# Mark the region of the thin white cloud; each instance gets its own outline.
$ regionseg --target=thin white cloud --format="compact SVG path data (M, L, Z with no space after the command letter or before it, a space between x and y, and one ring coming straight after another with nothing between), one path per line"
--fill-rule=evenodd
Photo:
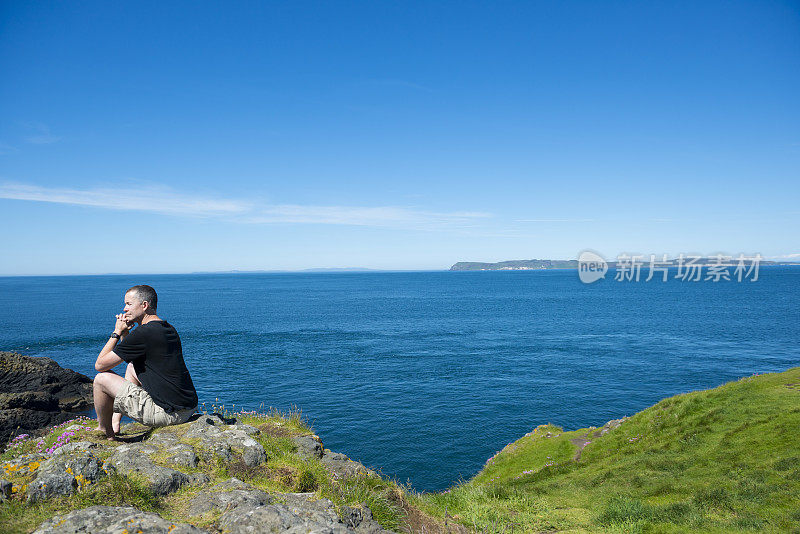
M249 206L243 202L192 197L180 195L160 187L147 187L137 188L134 194L126 194L126 190L103 188L82 190L59 188L48 188L32 185L13 183L0 184L0 198L54 203L87 206L117 210L126 210L152 212L174 215L184 215L201 216L238 214L249 210Z
M432 88L416 83L405 80L399 79L372 79L367 82L376 85L391 86L407 88L419 90L429 92L433 92Z
M311 224L389 227L412 229L443 229L469 228L477 220L491 217L490 213L465 211L453 212L432 212L409 207L387 206L370 207L356 206L330 206L287 204L260 204L232 199L206 198L179 194L167 188L150 186L136 188L136 195L126 195L125 190L105 188L84 189L49 188L25 184L8 182L0 184L0 199L7 199L56 203L119 210L153 212L178 216L214 217L243 224Z
M573 223L592 222L596 220L594 219L565 218L559 219L519 219L515 222L522 222L545 223Z
M0 155L7 155L18 152L19 150L15 147L11 145L1 142L0 143Z
M347 206L323 206L286 204L266 206L245 221L252 223L295 223L395 227L427 227L460 226L467 224L474 219L490 217L490 214L481 212L456 212L444 213L424 211L412 208L392 206L369 207Z
M36 122L27 122L22 125L32 133L22 138L28 143L40 145L56 143L61 140L61 137L53 135L47 125Z
M793 253L791 254L787 254L774 256L770 256L769 259L776 260L796 261L800 261L800 253Z

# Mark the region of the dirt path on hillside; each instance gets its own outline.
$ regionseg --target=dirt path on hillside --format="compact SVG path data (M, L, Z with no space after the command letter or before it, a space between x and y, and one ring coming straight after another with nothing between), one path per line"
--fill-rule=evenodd
M619 419L608 421L603 427L596 429L592 427L582 436L575 438L571 438L570 442L578 448L572 459L577 462L580 461L583 449L594 440L593 439L598 438L621 425L629 417L624 417Z
M571 438L570 442L578 448L573 457L573 460L577 462L580 461L581 456L583 449L592 441L588 438L590 437L590 433L589 433L577 438Z

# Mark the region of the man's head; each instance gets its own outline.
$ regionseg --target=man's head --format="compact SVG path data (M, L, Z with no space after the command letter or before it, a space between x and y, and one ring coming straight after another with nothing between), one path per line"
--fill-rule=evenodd
M157 295L155 290L149 285L136 285L127 290L124 299L125 304L124 311L126 320L132 322L141 323L145 315L156 315L157 303Z

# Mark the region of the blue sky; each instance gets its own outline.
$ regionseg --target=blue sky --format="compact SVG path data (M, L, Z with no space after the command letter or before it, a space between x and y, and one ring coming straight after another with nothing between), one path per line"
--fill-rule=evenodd
M168 2L5 2L0 5L0 214L1 275L364 267L383 269L443 269L458 261L495 261L531 258L574 258L587 247L612 258L619 253L758 253L771 258L800 253L800 2L290 2L286 3Z

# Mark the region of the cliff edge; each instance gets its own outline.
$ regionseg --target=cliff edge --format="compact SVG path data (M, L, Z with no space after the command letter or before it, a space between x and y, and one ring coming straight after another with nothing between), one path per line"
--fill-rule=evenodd
M551 424L542 425L492 456L474 478L440 493L415 496L413 503L431 514L471 527L477 531L686 532L798 532L800 512L800 367L783 372L749 376L713 389L682 394L664 400L628 418L611 421L602 426L569 431Z

